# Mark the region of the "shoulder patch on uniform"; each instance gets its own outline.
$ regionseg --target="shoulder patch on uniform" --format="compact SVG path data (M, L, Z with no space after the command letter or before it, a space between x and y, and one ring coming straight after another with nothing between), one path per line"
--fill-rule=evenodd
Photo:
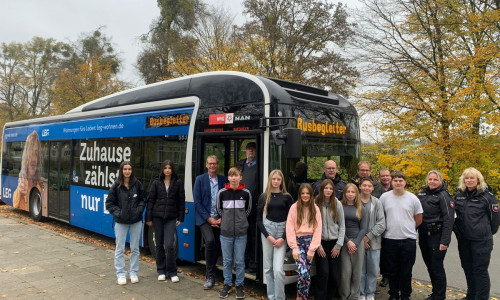
M499 205L497 204L492 204L492 208L493 212L499 212Z
M450 201L450 207L453 208L454 208L454 202L452 201Z

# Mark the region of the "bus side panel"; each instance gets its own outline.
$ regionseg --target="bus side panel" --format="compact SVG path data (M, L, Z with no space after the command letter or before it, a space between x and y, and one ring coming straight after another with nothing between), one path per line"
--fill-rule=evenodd
M13 206L13 196L14 192L17 188L18 182L19 179L16 177L1 175L1 189L2 187L1 196L1 200L6 204L10 206Z
M105 209L105 201L109 191L104 190L78 186L72 185L70 188L71 197L70 210L70 224L92 231L111 237L114 237L114 230L112 226L113 217Z
M178 245L178 258L186 261L195 262L195 219L194 202L185 201L185 209L186 213L185 216L184 221L181 225L177 227Z

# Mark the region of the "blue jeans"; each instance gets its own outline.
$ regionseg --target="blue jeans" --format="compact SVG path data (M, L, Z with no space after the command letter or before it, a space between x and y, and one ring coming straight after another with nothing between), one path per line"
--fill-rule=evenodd
M261 234L262 244L263 266L267 287L267 295L270 300L281 299L286 299L284 282L285 280L285 273L283 269L285 253L286 253L286 241L284 241L280 248L273 247L263 234ZM273 222L264 218L263 223L269 235L276 239L281 238L285 230L286 222Z
M379 249L375 250L365 249L365 253L363 266L361 276L360 295L366 297L373 296L374 298L376 288L377 278L379 271L380 254L381 250Z
M114 261L116 272L117 278L126 276L125 262L123 254L124 254L126 239L128 231L130 234L130 247L131 251L130 264L129 275L137 275L139 268L139 244L142 228L142 220L133 224L127 224L115 223L114 228L116 238L116 242L115 255Z
M236 275L235 286L243 286L243 284L245 273L245 252L247 239L247 235L240 236L236 237L227 237L220 235L221 246L223 258L223 268L224 284L227 285L232 286L232 273L233 257L236 270Z
M174 255L174 239L176 228L176 218L166 219L155 217L153 219L153 225L155 233L156 249L156 259L157 271L159 275L165 275L170 278L177 275L177 271L176 258Z

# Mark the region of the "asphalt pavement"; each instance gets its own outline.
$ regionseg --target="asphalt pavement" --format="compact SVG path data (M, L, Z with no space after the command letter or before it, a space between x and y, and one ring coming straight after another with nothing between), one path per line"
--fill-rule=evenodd
M116 282L115 270L113 265L114 251L96 243L80 238L47 228L29 220L9 215L0 214L0 299L159 299L217 299L220 286L208 291L203 290L203 266L193 264L181 267L180 282L174 284L168 280L164 282L158 282L154 261L146 258L140 261L139 283L131 284L129 279L127 285L120 286ZM422 280L414 279L412 299L425 299L430 292L431 286L425 281L428 277L422 262L417 260L414 270L414 278L421 278ZM246 299L265 298L265 285L253 283L246 281ZM453 280L447 291L447 299L458 299L464 297L465 284ZM452 265L460 269L459 260L450 252L446 259L448 278L464 276L461 269L450 271ZM496 261L490 265L490 273L492 280L492 296L497 296L498 291L495 269L498 264L498 259L492 258ZM294 299L295 291L294 285L287 285L286 290L288 299ZM387 288L382 288L376 299L388 299ZM222 272L218 273L218 280L222 282ZM231 293L230 298L236 297ZM128 256L126 258L128 267Z

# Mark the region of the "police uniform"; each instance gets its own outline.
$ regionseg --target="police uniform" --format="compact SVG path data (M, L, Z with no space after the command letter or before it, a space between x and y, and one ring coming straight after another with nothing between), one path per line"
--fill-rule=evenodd
M490 281L488 270L493 244L493 236L498 230L500 219L498 201L494 195L487 190L475 190L471 191L467 191L458 190L455 196L455 200L456 216L454 230L457 237L459 254L462 267L464 271L467 283L467 299L489 299L490 285Z
M439 249L441 244L449 247L454 220L454 202L444 183L435 189L431 189L426 185L418 195L420 201L423 209L423 221L418 230L419 234L419 244L424 262L426 264L432 285L432 295L427 299L437 299L441 300L446 298L446 275L443 262L447 251Z

